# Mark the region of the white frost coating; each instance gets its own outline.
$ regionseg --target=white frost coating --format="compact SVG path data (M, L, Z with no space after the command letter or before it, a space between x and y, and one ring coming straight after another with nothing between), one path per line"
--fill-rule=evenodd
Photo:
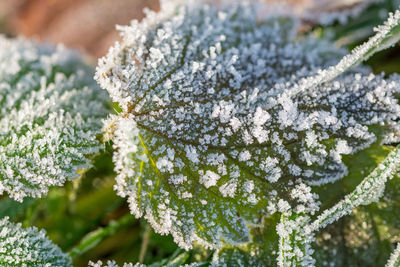
M40 197L47 193L49 187L63 185L65 181L79 176L78 171L90 167L90 163L86 155L97 153L102 146L96 139L95 135L101 132L101 119L107 115L108 98L91 79L92 72L83 62L79 55L60 46L40 45L22 38L10 39L0 36L0 195L5 192L16 200L21 201L25 196Z
M396 248L391 255L390 258L385 266L386 267L398 267L400 264L400 243L398 243Z
M247 3L235 3L217 8L198 2L172 7L163 2L160 13L150 13L142 22L132 21L131 26L121 27L123 40L112 47L106 57L99 60L96 77L101 86L108 91L112 99L120 105L122 112L106 124L112 129L107 130L114 144L114 159L117 175L115 188L120 196L127 197L132 213L147 218L157 232L172 235L179 246L189 249L195 241L217 248L222 242L240 243L248 240L249 225L259 224L259 216L291 208L288 203L294 200L299 210L316 210L316 203L306 190L301 190L292 198L289 193L299 185L321 185L334 182L348 174L341 155L356 152L387 136L397 138L396 121L400 116L400 108L397 99L400 89L398 76L393 76L385 80L383 75L368 74L367 68L362 68L362 74L352 72L310 90L301 90L293 94L302 78L316 75L317 70L334 65L345 53L326 41L311 38L295 39L294 20L265 17L257 19L258 5ZM370 126L383 127L378 136L369 130ZM306 204L301 194L308 196Z
M278 267L299 266L305 266L303 267L315 266L315 260L311 257L314 251L310 244L314 241L314 235L310 233L304 231L304 227L310 222L310 218L308 216L300 215L292 215L296 217L287 217L282 214L280 223L277 226L276 230L279 236L279 248L277 260Z
M200 177L199 182L205 186L207 188L211 187L216 185L218 180L220 179L220 175L212 171L207 170L205 173L202 171L200 171ZM205 174L202 174L203 173Z
M310 187L305 184L302 183L295 186L290 193L293 200L297 200L299 204L293 208L292 209L293 212L297 214L310 214L312 215L319 210L320 203L318 200L318 195L314 193L311 192L311 187Z
M317 218L307 229L309 232L313 232L325 227L330 224L338 220L342 217L351 213L354 208L361 205L368 205L374 202L377 202L382 195L384 191L387 180L392 178L395 173L400 169L400 147L398 146L391 152L383 162L379 164L377 168L362 181L352 193L346 195L344 199L330 209L326 210L320 215Z
M0 220L0 261L2 267L14 267L37 266L72 267L72 263L70 258L62 252L60 248L51 242L46 236L45 231L39 231L36 227L26 228L22 228L20 224L16 224L9 221L8 216Z

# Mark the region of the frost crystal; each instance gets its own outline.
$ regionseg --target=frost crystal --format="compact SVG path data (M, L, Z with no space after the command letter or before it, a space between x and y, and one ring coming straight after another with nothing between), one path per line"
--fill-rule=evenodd
M49 186L60 186L68 179L72 179L79 176L78 171L90 166L89 162L85 155L96 153L101 147L95 136L101 128L101 118L107 115L107 98L91 79L91 72L76 54L63 48L37 44L21 38L17 39L10 39L0 36L0 194L6 192L13 198L20 201L26 196L39 197L47 193Z
M328 79L323 85L306 77L318 77L319 70L335 64L345 52L324 41L308 37L295 39L295 21L285 17L257 17L256 6L248 3L234 4L219 9L200 3L174 6L163 2L160 13L150 12L142 22L133 21L130 26L121 27L123 41L111 48L107 56L100 59L95 78L109 93L113 101L118 102L123 112L106 122L105 130L114 143L114 160L118 174L115 188L120 196L127 197L133 214L147 218L157 232L165 234L171 233L178 244L188 250L196 240L207 246L219 246L222 241L231 243L248 241L248 225L260 224L261 217L279 210L291 209L289 202L298 201L297 209L315 212L319 205L305 185L320 185L334 182L346 175L347 169L342 160L342 155L354 153L385 137L398 138L394 121L400 117L400 107L395 99L400 89L397 76L385 80L382 75L375 76L362 67L332 82ZM303 90L311 81L313 90Z
M60 267L65 267L72 266L71 259L67 256L54 244L47 238L44 231L39 231L36 227L26 228L22 228L20 224L15 224L9 221L8 217L0 220L0 265L4 267L23 267L27 266Z

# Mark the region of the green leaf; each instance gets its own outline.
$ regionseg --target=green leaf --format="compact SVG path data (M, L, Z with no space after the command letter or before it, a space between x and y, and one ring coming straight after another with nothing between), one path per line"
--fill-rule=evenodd
M144 216L159 234L172 234L176 243L183 248L189 249L195 241L208 247L219 247L224 243L235 244L250 241L250 227L261 224L262 217L287 209L301 209L308 205L315 212L317 204L312 196L309 203L301 203L301 197L296 197L297 186L330 184L344 177L348 171L342 159L342 155L355 153L370 146L377 140L399 140L398 125L395 121L400 115L400 109L396 97L400 89L397 75L387 79L369 74L366 68L359 67L360 72L341 76L335 81L321 85L312 83L302 85L319 85L313 90L296 90L303 77L315 77L316 70L332 65L344 52L326 42L308 37L300 40L296 39L293 20L283 17L258 19L256 7L252 5L234 5L218 10L214 7L201 4L176 6L164 6L159 14L152 13L140 23L134 21L131 26L121 28L124 40L111 49L107 56L99 61L96 78L103 88L107 89L113 101L121 107L121 112L111 117L105 126L106 133L114 143L114 161L118 175L116 189L119 195L128 199L132 213L138 217ZM351 60L356 62L365 56L361 56ZM336 68L334 77L341 73ZM375 132L369 129L375 127L380 130Z
M106 227L98 229L89 233L83 238L79 244L69 251L69 255L73 258L88 251L89 250L95 247L105 238L112 235L121 228L132 222L132 215L129 214L124 216L117 221L113 221Z
M8 217L0 220L0 265L6 267L40 266L68 267L72 265L71 259L66 255L54 244L47 238L44 231L39 231L36 227L26 228L22 228L20 224L10 223Z
M41 45L21 38L15 39L7 39L1 35L0 40L0 193L7 192L11 198L20 201L25 197L40 197L47 193L50 186L62 186L66 181L79 177L82 170L90 167L90 162L87 156L97 153L102 147L95 136L101 132L101 119L108 114L108 98L95 84L91 79L92 71L75 52L67 50L60 46Z

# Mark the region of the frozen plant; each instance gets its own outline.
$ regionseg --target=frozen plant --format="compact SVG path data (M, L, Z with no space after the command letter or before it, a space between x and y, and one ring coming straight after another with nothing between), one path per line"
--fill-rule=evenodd
M262 224L262 218L277 212L290 214L294 211L311 214L319 210L317 196L310 197L303 191L292 193L300 186L319 186L332 183L344 177L349 172L342 160L343 155L353 154L373 144L399 140L397 121L400 115L400 107L397 100L400 88L398 75L387 77L371 74L368 68L361 66L343 73L376 51L391 45L398 36L392 34L398 24L399 14L390 17L385 25L377 29L377 35L334 66L346 52L324 41L307 36L300 39L296 38L296 19L279 16L258 17L257 4L247 3L216 7L199 3L173 5L163 1L160 13L149 12L142 22L133 21L130 26L120 27L123 40L110 49L108 55L100 60L95 78L123 111L109 119L105 126L106 137L112 139L115 149L114 160L118 174L115 188L120 196L127 197L132 213L138 217L144 216L158 233L172 235L181 248L190 249L194 241L215 249L224 243L237 244L249 241L249 227Z
M50 186L61 186L68 180L78 177L83 169L90 167L88 156L97 153L102 147L101 143L96 139L96 135L100 133L101 125L101 119L107 115L108 97L100 90L91 78L91 70L76 52L68 50L61 46L42 45L20 38L12 40L0 35L0 194L7 193L11 197L21 202L25 196L40 197L46 194Z
M42 197L53 186L59 186L79 176L90 164L90 158L104 147L99 141L103 132L103 139L113 144L117 195L127 198L132 215L144 217L159 234L171 234L182 250L150 266L340 266L339 252L342 241L329 233L331 227L337 230L335 223L345 216L352 216L350 228L356 229L355 215L374 202L378 208L390 206L390 197L385 190L386 184L393 183L400 166L400 146L389 146L400 141L400 75L373 74L368 67L360 64L375 53L396 43L400 38L400 11L390 14L386 22L375 29L376 35L350 53L323 39L317 39L308 34L298 35L298 18L267 10L271 7L260 2L246 1L217 5L196 1L161 1L161 12L147 11L147 17L140 22L134 21L128 26L119 26L122 37L99 62L95 77L100 86L107 90L117 112L105 121L101 121L108 113L109 100L105 90L100 90L94 82L90 69L77 54L61 47L42 45L23 39L0 38L0 191L19 201L26 197ZM118 221L89 233L66 255L36 228L24 228L6 218L0 219L0 266L72 266L70 258L86 251L129 221L129 214ZM189 256L188 251L196 245L215 250L212 261L185 264ZM117 261L89 262L90 267L118 267ZM400 250L396 247L386 266L398 266ZM124 263L124 267L145 267L142 263ZM364 249L361 241L354 249ZM362 232L368 228L368 224L362 224ZM379 234L379 227L375 225L373 230ZM390 243L399 243L394 237ZM371 240L366 233L362 238Z
M7 217L6 217L0 220L0 265L3 267L24 267L28 266L55 267L67 267L72 266L71 259L61 251L61 249L51 242L46 236L43 230L39 231L36 227L26 228L22 228L20 224L11 223Z

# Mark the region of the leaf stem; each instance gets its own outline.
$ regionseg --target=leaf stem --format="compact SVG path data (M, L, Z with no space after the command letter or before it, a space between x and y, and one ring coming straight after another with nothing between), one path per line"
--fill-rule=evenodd
M143 263L144 261L145 256L147 251L148 246L151 235L151 229L149 225L147 224L146 224L141 246L139 258L139 263Z
M89 233L82 238L81 242L70 250L68 254L71 258L75 258L76 256L81 255L93 248L97 245L103 240L107 237L112 235L116 233L116 232L129 224L133 221L133 216L130 214L126 214L117 221L111 221L108 226L99 228Z

